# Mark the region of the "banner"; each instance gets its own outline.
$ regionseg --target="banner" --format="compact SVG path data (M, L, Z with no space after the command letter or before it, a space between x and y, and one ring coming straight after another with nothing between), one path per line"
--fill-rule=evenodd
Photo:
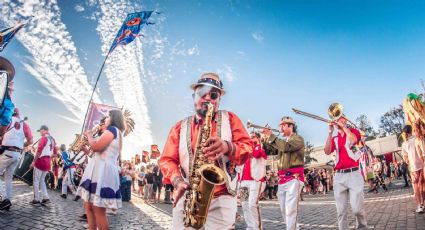
M150 161L149 156L149 152L147 151L143 151L142 158L142 162L147 163L151 162Z
M158 159L156 158L160 157L160 152L158 148L158 145L154 145L156 144L152 145L151 146L151 159Z
M94 127L99 124L101 119L109 115L109 111L111 110L120 109L115 107L107 105L94 103L91 103L88 115L87 114L87 119L84 127L84 131L90 130Z

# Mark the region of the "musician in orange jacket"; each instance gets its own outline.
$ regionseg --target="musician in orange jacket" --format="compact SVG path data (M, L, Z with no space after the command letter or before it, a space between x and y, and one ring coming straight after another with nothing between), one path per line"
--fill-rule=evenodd
M215 160L215 164L224 170L228 179L225 184L220 186L216 186L209 210L205 225L205 229L231 229L235 221L237 208L236 195L236 186L237 182L235 166L244 164L247 159L249 158L253 148L252 142L242 122L234 113L218 109L221 97L225 94L222 83L218 75L213 73L204 73L200 78L196 84L192 84L194 103L196 113L193 115L176 123L171 130L164 148L163 154L159 162L164 178L165 183L171 183L175 188L174 197L173 220L173 229L192 229L190 228L185 228L183 223L184 215L184 194L191 183L189 179L189 170L192 158L196 145L199 129L202 125L207 110L206 103L213 103L215 112L213 118L211 135L202 150L205 156L210 159Z

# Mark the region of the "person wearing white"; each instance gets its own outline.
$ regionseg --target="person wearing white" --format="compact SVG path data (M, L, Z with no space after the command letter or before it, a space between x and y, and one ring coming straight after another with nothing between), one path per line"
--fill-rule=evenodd
M240 188L241 198L242 207L245 221L247 225L247 230L257 230L262 229L262 225L259 204L259 199L261 194L265 188L265 182L264 178L266 170L266 162L267 156L261 145L260 140L260 134L252 132L251 134L251 138L254 144L254 149L252 153L252 157L244 164L242 171Z
M263 130L263 145L266 151L267 155L278 155L279 159L278 166L279 182L277 195L280 205L282 215L285 219L287 229L291 230L298 229L297 219L298 213L298 204L300 199L300 195L304 181L304 155L305 147L304 140L301 136L297 134L295 121L291 117L285 116L281 118L280 126L281 132L283 135L284 139L280 139L267 128Z
M200 78L197 83L192 84L195 114L180 121L171 129L161 157L159 162L163 175L164 184L172 184L175 189L174 193L173 224L172 229L178 230L187 229L193 229L194 222L193 219L188 219L192 223L184 223L184 210L185 194L191 184L199 178L191 176L192 167L190 162L194 153L202 153L204 157L210 160L223 170L226 178L225 184L215 186L203 229L212 230L218 229L223 230L234 229L237 209L236 192L237 178L235 167L244 164L252 151L252 143L243 123L234 113L226 111L219 110L220 97L225 94L222 83L218 75L214 73L204 73ZM205 126L206 116L208 109L208 105L214 105L214 115L211 120L211 131L209 137L205 142L204 146L197 146L198 139L198 135Z
M47 174L51 168L51 158L52 154L57 154L57 150L55 140L50 136L48 127L43 124L39 130L38 130L42 136L39 142L38 148L32 164L29 167L34 168L33 175L33 179L34 199L30 204L35 206L50 204L50 200L47 191L45 180Z
M424 173L423 169L424 167L423 148L422 141L416 137L420 136L420 127L415 125L415 136L412 135L412 126L406 125L403 130L406 136L406 141L402 145L402 154L404 159L409 166L409 170L411 174L412 183L416 202L417 206L416 212L421 214L424 210L424 200L425 196L424 191Z
M17 165L18 165L21 155L22 149L27 146L33 143L33 138L30 129L26 121L21 121L19 115L19 110L15 108L11 123L6 132L3 138L1 147L0 152L0 174L4 172L4 182L0 179L0 196L2 200L0 204L0 210L9 210L11 206L10 198L12 200L13 185L12 187L13 178L13 174Z
M364 181L359 168L359 160L361 156L361 152L356 145L360 140L361 136L359 131L356 129L347 127L347 119L343 116L337 120L329 124L329 133L324 151L327 156L336 150L335 175L333 185L337 211L338 226L340 230L344 230L349 229L348 222L348 202L350 202L352 211L356 218L356 229L367 229L367 224L364 203ZM333 137L334 126L336 126L338 131L338 135Z
M89 161L81 180L79 187L79 193L84 201L84 206L90 230L101 229L109 229L109 225L106 213L106 209L118 209L122 207L122 198L120 190L120 183L119 174L120 168L117 163L121 158L122 140L123 136L122 134L125 130L124 118L121 110L111 110L105 121L107 128L96 141L93 137L93 131L88 131L84 134L87 137L89 146L94 153L93 159Z

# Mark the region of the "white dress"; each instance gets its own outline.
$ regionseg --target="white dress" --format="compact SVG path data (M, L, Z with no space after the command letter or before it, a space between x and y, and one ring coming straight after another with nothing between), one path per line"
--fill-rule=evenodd
M115 130L116 136L107 148L106 150L101 153L96 152L92 159L88 163L80 183L78 191L79 194L84 201L92 203L94 206L115 209L121 208L122 204L122 199L120 187L119 168L118 163L117 165L120 149L120 139L122 138L119 130L115 127L110 127L108 128L113 134Z

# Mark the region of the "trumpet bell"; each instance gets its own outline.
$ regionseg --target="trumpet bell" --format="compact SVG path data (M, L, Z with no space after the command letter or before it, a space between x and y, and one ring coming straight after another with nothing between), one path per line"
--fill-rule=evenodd
M329 118L334 121L339 119L339 118L343 116L343 105L339 103L332 103L329 107L328 112Z

